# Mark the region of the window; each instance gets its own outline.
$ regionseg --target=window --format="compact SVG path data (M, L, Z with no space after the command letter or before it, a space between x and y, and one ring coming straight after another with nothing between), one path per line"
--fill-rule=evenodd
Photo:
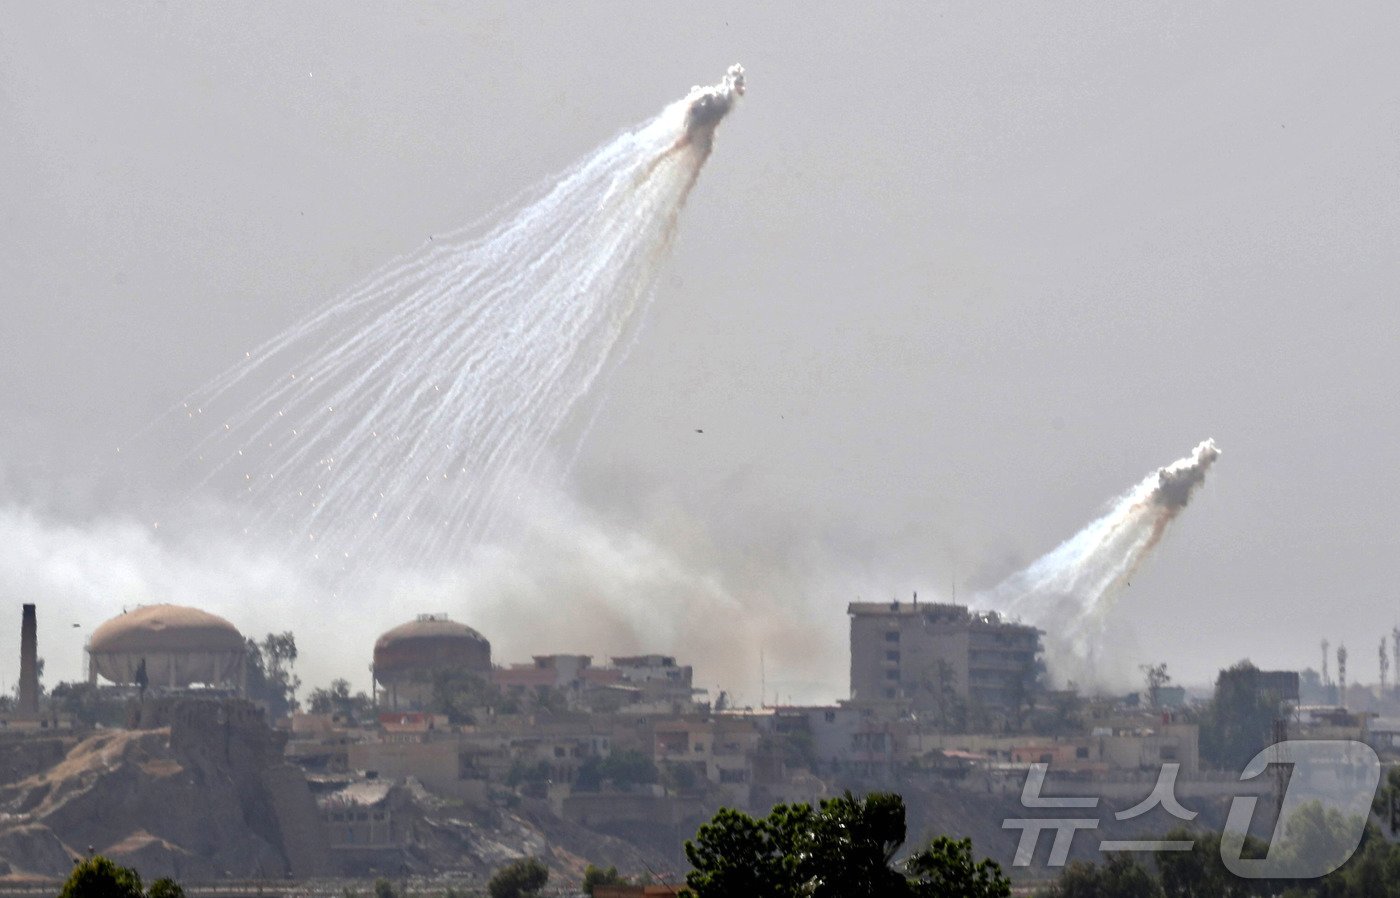
M898 681L899 677L899 672L896 670L889 670L885 672L885 679L893 681Z
M834 723L836 718L836 712L828 710L824 714L825 722L830 723Z
M1089 758L1089 748L1086 746L1080 746L1076 748L1076 758L1081 760Z
M557 758L564 758L566 755L566 749L561 746L556 746L554 749L554 756Z
M892 662L898 662L900 659L900 652L897 650L892 650L885 653L885 660Z
M885 641L893 643L900 641L900 635L899 631L890 631L885 634Z
M884 691L884 697L887 699L894 699L896 696L896 690L892 688L886 688Z

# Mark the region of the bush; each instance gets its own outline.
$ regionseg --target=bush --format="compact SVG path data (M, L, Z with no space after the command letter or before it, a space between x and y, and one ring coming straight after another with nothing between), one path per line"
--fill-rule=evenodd
M488 883L487 887L490 898L524 898L538 893L547 883L549 876L548 868L539 859L531 857L511 862L498 870Z
M1082 861L1074 861L1064 868L1058 880L1047 894L1047 898L1160 898L1163 894L1161 886L1149 871L1129 855L1117 854L1109 858L1105 863L1097 865ZM1205 893L1222 897L1224 893Z
M607 758L590 757L580 768L575 787L581 791L597 791L604 780L610 780L617 788L625 791L638 784L652 784L658 781L659 773L651 759L637 751L622 751L611 755Z
M606 869L590 864L586 868L582 883L582 887L585 894L590 896L594 895L594 887L602 885L618 885L627 884L627 879L618 873L616 867L612 866Z
M138 873L133 869L122 867L102 856L98 855L76 864L59 894L59 898L144 898L142 883Z
M398 898L397 892L392 883L388 880L384 878L377 878L373 886L375 898Z
M147 892L147 898L186 898L182 887L172 879L166 878L160 878L153 882Z

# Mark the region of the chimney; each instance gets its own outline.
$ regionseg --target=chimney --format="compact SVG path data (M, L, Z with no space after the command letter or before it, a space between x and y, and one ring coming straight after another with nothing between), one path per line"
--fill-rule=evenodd
M38 715L37 630L36 610L34 604L24 604L22 615L20 678L18 711L21 715Z

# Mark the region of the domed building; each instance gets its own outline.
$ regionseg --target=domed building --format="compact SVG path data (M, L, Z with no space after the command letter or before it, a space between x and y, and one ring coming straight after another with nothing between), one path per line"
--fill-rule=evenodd
M157 604L139 607L107 621L94 631L88 645L90 682L96 684L98 675L115 684L128 685L136 683L138 670L144 661L147 684L153 688L183 688L196 684L238 689L242 688L246 646L244 637L229 621L198 609L170 604Z
M489 677L492 669L489 641L477 631L463 624L449 620L446 615L425 614L380 635L374 646L373 663L374 679L384 691L389 709L397 710L420 707L430 699L434 674L445 671L465 671Z

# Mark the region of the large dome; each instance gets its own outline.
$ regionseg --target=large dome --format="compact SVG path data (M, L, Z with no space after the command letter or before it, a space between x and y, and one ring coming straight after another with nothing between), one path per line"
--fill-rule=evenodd
M94 631L88 648L94 672L115 683L135 683L137 668L145 661L148 684L152 686L184 687L192 683L223 684L235 682L241 671L246 650L244 637L230 622L218 616L193 608L167 604L140 607L105 622Z
M389 630L379 637L374 646L374 667L376 679L382 683L423 679L438 670L467 670L487 674L491 669L489 641L477 631L463 624L451 621L442 615L420 615L417 619Z

